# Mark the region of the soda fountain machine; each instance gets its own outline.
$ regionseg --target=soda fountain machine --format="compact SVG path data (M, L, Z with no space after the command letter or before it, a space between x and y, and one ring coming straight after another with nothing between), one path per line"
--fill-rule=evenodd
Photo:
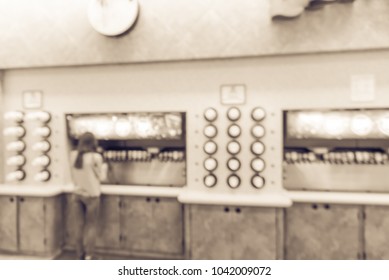
M389 159L388 155L389 139L389 109L383 108L366 109L357 108L355 109L335 109L289 110L283 112L284 122L284 140L283 181L284 187L289 190L338 191L363 192L389 192L388 182L389 178Z
M186 183L186 144L185 121L185 113L181 112L132 112L128 113L87 113L66 114L68 136L69 140L70 150L76 150L80 135L86 132L92 132L98 140L99 147L104 159L108 164L108 176L104 184L111 185L163 186L172 187L183 187Z

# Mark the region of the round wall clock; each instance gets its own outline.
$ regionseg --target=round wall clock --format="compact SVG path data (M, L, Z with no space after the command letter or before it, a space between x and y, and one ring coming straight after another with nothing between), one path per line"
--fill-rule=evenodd
M139 10L138 0L90 0L88 8L88 18L93 28L98 32L104 35L109 36L116 36L122 34L131 28L134 24L138 16Z

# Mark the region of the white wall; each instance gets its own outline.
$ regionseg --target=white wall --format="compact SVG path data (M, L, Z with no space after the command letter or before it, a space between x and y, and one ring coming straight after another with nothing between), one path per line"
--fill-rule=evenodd
M182 60L212 58L238 57L298 53L389 48L389 39L387 32L389 25L389 2L381 0L359 0L352 3L328 5L324 9L311 12L305 12L297 19L282 21L271 21L269 9L271 0L241 0L237 1L215 0L140 0L140 13L136 26L128 33L120 37L108 38L92 30L87 18L88 0L0 0L0 31L0 69L56 66Z

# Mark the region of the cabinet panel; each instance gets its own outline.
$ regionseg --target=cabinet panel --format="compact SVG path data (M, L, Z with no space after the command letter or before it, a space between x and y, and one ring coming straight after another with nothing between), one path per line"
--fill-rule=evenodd
M130 250L139 251L153 251L153 245L152 230L153 226L151 198L137 197L121 197L122 204L120 218L122 227L121 228L122 241L123 247Z
M46 245L48 252L56 252L60 250L63 244L64 240L64 231L63 214L62 210L63 208L63 204L64 196L60 195L60 196L44 198L46 207L45 214L45 235L47 240Z
M183 251L183 206L174 198L152 198L153 212L152 216L154 221L152 230L153 240L153 251L161 253L166 253L181 254Z
M75 212L72 206L72 194L66 194L64 200L64 221L65 225L64 240L65 245L69 247L74 247L75 245L75 224L76 226L75 219Z
M366 214L365 225L365 242L366 258L370 259L389 260L388 242L389 244L389 207L379 206L366 206L365 210Z
M11 251L17 251L18 249L17 222L17 202L15 197L9 196L0 196L0 250Z
M361 250L360 247L361 234L359 217L361 213L361 207L355 206L351 206L312 204L296 204L287 210L286 219L287 234L286 239L286 253L288 259L358 259Z
M276 211L274 208L238 207L234 207L232 212L234 219L234 227L230 230L233 230L233 259L276 259Z
M191 259L231 259L232 255L232 241L231 226L232 220L229 207L204 205L190 205L190 232L191 254Z
M100 218L99 223L98 237L96 243L98 247L111 248L120 248L120 209L119 205L120 201L120 197L108 195L101 196Z
M44 198L30 197L19 197L19 247L20 251L25 252L45 252L46 247L45 244L45 231Z

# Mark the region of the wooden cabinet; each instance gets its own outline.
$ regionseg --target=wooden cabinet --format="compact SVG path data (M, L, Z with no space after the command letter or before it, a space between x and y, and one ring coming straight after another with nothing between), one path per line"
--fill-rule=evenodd
M28 197L30 198L19 197L19 249L24 252L37 252L41 253L46 251L46 241L47 243L45 232L45 214L46 216L45 203L44 198Z
M295 204L286 210L286 259L326 259L330 260L339 259L358 259L362 257L363 224L361 223L362 211L362 206L357 206L318 204Z
M64 215L64 242L65 248L69 249L70 248L74 248L75 244L75 222L74 224L75 215L74 210L72 206L72 194L65 194L64 197L63 211Z
M99 216L99 223L96 243L96 247L101 248L109 248L115 249L120 248L120 197L113 195L105 195L101 196ZM65 222L65 244L67 248L75 248L75 234L76 218L77 220L75 209L73 206L73 195L69 193L66 197L64 210Z
M144 197L122 197L120 217L121 221L121 234L122 248L135 252L142 252L175 254L183 254L183 206L174 198Z
M5 251L12 252L16 252L18 249L17 223L17 199L12 196L0 196L0 250Z
M0 247L1 250L17 252L29 254L46 255L53 255L59 252L61 248L63 239L62 228L62 196L44 198L34 197L1 196L1 217L0 234L1 238Z
M277 250L276 231L276 209L272 208L219 206L199 205L191 205L190 208L190 258L195 259L276 259Z
M106 195L101 197L100 216L98 234L96 245L96 247L117 249L121 247L120 240L120 197L115 195Z
M382 260L389 260L389 252L388 248L389 240L389 207L385 206L365 206L365 217L364 221L365 225L365 229L364 233L365 239L365 259Z
M101 197L100 218L98 236L96 243L97 249L101 251L117 252L121 254L152 255L163 257L163 255L170 256L179 256L183 254L183 206L174 198L130 196L104 195ZM68 196L66 210L66 244L68 248L74 248L74 216L71 205L71 196Z

